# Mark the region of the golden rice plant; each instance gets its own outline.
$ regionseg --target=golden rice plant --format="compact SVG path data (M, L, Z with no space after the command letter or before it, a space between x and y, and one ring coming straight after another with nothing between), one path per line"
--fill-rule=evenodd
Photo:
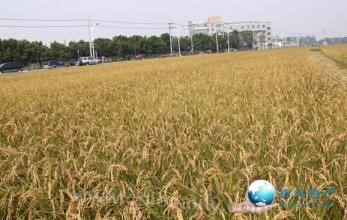
M311 63L309 49L281 50L173 58L53 70L45 72L0 77L0 217L10 219L63 219L67 218L82 219L106 218L123 219L229 219L233 217L244 219L251 217L273 219L343 219L347 217L347 83L327 66ZM261 216L241 215L234 216L230 211L230 202L243 202L247 186L256 179L268 179L278 188L318 188L335 187L338 193L331 198L337 205L327 208L277 208Z
M335 61L343 66L347 67L347 45L346 44L342 45L336 46L337 45L325 47L322 51L323 54L329 58Z

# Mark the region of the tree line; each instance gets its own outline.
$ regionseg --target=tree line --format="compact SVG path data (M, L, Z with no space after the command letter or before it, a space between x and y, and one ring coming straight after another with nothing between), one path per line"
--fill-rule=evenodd
M313 36L307 36L303 37L299 37L300 45L306 46L310 46L324 43L325 42L329 44L346 44L347 42L347 37L329 37L318 40Z
M0 63L14 61L24 64L36 63L41 64L46 61L54 59L67 61L76 60L80 57L85 56L89 56L89 42L82 40L69 42L68 44L64 44L57 42L52 42L48 47L41 42L36 41L32 42L25 40L8 39L0 40ZM134 36L115 36L111 39L105 38L97 38L94 43L96 52L99 57L108 57L114 60L128 60L133 59L139 56L144 57L161 57L171 54L170 41L170 36L167 32L159 36L151 36L149 37L136 35ZM193 35L193 43L194 53L206 52L211 53L216 52L216 36L210 36L202 34ZM239 32L235 31L229 35L230 48L239 49L251 49L253 42L252 32ZM192 53L191 39L188 35L180 38L180 47L183 55ZM220 34L218 37L218 43L219 51L226 51L228 47L228 38L227 34ZM172 37L172 45L174 53L178 54L178 41L177 37Z
M89 56L89 42L81 40L69 42L68 44L64 44L57 42L52 42L48 47L41 42L36 41L30 42L26 40L7 39L3 40L0 39L0 63L14 61L19 62L25 65L36 63L40 65L44 62L53 59L65 61L76 61L78 57ZM134 36L115 36L111 39L103 38L97 38L94 43L96 52L99 57L107 57L113 60L128 60L133 59L139 56L147 58L167 56L171 54L170 43L170 36L167 32L159 36L148 36L150 37L136 35ZM193 41L194 53L212 53L216 52L216 36L210 36L202 34L193 35ZM241 32L233 31L229 36L230 48L239 50L252 49L253 43L253 36L252 32ZM329 43L347 43L347 38L328 38L317 41L314 36L300 37L300 45L313 45L325 41ZM180 38L180 47L183 55L192 54L191 39L188 35ZM228 50L228 35L225 33L218 36L218 46L220 52ZM177 37L172 37L173 51L176 55L178 52L178 42Z

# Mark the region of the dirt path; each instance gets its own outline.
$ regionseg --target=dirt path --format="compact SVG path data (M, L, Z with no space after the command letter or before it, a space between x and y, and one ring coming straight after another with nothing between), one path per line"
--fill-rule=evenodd
M309 56L309 61L316 65L320 65L321 66L325 69L333 74L336 78L344 81L347 82L347 68L345 68L338 64L334 61L326 57L319 52L311 52Z

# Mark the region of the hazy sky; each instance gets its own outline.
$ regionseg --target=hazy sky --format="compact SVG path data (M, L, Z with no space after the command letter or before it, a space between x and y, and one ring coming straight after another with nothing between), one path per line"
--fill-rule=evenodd
M34 25L86 25L86 22L43 22L3 21L2 18L61 19L85 19L89 16L93 19L102 19L135 22L145 22L166 23L170 21L183 24L190 20L195 21L206 21L208 16L217 15L222 16L223 21L251 21L255 20L272 21L273 35L293 35L297 33L302 35L331 36L347 36L347 0L293 0L289 1L277 0L212 0L208 1L194 0L125 0L120 1L108 0L8 0L2 0L0 17L0 26L13 25L17 26ZM82 39L88 40L88 29L84 27L46 29L42 28L8 28L0 27L0 38L13 38L35 40L41 40L46 43L55 40L61 42ZM147 35L167 32L166 26L146 25L113 24L100 22L101 25L156 27L165 28L161 30L136 30L96 28L94 37L110 37L120 34L128 35L133 34L143 34Z

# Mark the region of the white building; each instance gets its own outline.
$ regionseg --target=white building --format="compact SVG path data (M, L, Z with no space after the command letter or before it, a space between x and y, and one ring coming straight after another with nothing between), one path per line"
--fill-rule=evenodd
M207 22L203 22L197 23L189 22L189 31L190 35L202 34L206 34L211 36L217 33L231 33L235 30L239 32L250 31L253 33L253 49L267 49L271 47L271 41L272 43L271 34L271 22L250 21L244 22L222 22L222 18L218 16L213 17L209 17Z

